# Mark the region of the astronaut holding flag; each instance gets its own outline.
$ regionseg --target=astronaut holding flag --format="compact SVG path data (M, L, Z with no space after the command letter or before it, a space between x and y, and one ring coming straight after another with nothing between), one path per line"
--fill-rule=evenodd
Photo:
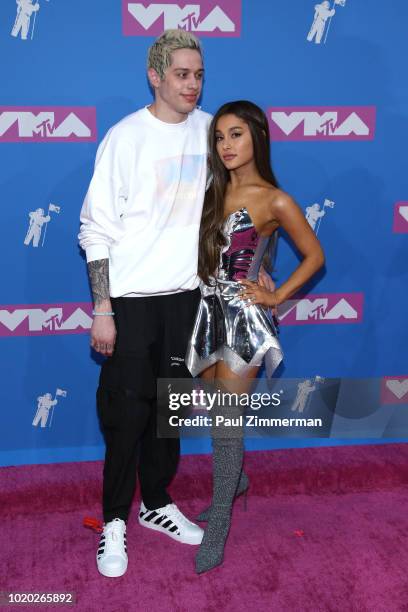
M324 382L324 378L319 376L315 376L314 380L308 379L298 384L297 389L297 394L291 409L293 411L298 411L299 413L303 413L312 393L316 390L318 384Z
M44 209L39 208L29 213L29 227L26 236L24 240L24 245L28 246L32 240L32 247L38 247L41 235L42 227L43 225L48 223L51 219L50 215L44 215Z
M46 393L42 396L39 396L37 399L38 404L36 413L32 423L33 427L37 427L40 422L40 428L46 428L49 415L50 417L48 427L51 427L53 417L54 407L58 402L57 397L67 397L67 391L62 389L57 388L55 393L55 397L53 400L51 393Z
M310 206L306 208L306 219L313 231L314 229L315 231L317 221L323 216L325 215L325 211L324 210L320 210L320 205L317 203L315 203Z
M315 37L315 43L320 44L327 24L326 35L324 41L325 44L326 41L331 19L336 13L334 6L337 5L344 7L347 0L334 0L332 9L328 0L325 0L319 4L316 4L314 8L315 9L314 18L311 28L307 36L307 41L312 42Z
M50 202L47 215L44 214L44 209L39 208L29 213L29 227L24 242L27 247L32 240L32 247L38 247L41 235L43 225L45 225L41 246L43 246L45 241L46 231L48 222L51 220L50 211L60 215L61 207L51 203Z
M21 40L27 40L29 30L30 26L30 22L32 14L38 12L40 6L38 2L33 3L33 0L16 0L17 6L17 13L14 25L12 29L11 35L16 38L21 30Z
M317 236L319 230L322 219L326 213L325 208L334 208L335 202L325 198L322 210L320 208L320 204L316 203L306 208L306 219L314 232Z

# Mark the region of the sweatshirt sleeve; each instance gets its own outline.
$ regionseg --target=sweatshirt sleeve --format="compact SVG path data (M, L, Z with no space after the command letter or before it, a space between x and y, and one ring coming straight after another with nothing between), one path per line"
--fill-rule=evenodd
M130 172L134 155L132 143L123 135L123 131L114 127L108 132L98 148L93 175L80 214L80 223L79 244L86 252L87 263L94 260L109 258L109 247L120 240L124 232L121 216L125 209L129 188Z

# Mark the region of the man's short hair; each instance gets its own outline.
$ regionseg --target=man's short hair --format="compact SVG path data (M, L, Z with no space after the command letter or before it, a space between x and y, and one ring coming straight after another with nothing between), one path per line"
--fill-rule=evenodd
M198 51L202 57L202 49L199 40L192 34L184 30L176 29L168 29L163 32L156 40L153 45L149 48L147 65L148 69L153 68L157 73L161 79L164 79L165 72L170 66L172 62L172 53L177 50L182 49L190 49Z

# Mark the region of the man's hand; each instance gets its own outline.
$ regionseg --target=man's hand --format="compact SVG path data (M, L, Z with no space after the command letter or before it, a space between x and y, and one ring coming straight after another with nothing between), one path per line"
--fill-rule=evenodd
M107 259L88 261L88 270L94 301L95 311L101 313L112 313L112 307L109 295L109 260ZM106 356L112 356L116 338L116 328L112 315L100 314L102 315L95 315L91 329L91 347L96 351Z
M270 275L266 272L262 265L261 267L258 274L258 282L260 286L272 292L275 290L275 284Z
M113 317L114 316L107 315L95 316L92 325L90 334L91 336L91 347L96 351L106 356L110 356L113 354L116 337L116 329Z

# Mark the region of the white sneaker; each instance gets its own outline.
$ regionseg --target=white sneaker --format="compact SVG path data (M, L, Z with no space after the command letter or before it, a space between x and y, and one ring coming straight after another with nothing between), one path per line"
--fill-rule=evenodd
M100 573L107 577L120 577L127 571L128 561L126 539L126 525L124 521L116 517L115 519L105 524L101 537L97 554L97 566Z
M166 534L173 539L183 543L194 545L199 545L202 540L204 531L197 525L188 520L177 507L174 503L165 506L154 510L148 510L142 501L139 513L139 523L143 526Z

